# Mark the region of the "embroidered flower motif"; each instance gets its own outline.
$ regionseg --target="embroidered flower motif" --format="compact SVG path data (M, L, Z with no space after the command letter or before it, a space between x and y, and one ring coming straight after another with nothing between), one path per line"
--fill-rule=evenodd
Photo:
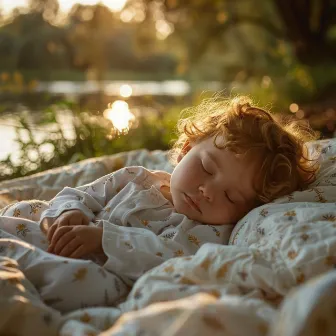
M170 265L171 266L168 266L164 268L164 272L169 273L173 273L175 269L174 268L174 267Z
M200 241L196 236L189 234L188 236L188 240L192 243L198 246L200 246Z
M217 278L221 278L225 276L226 276L227 273L232 262L229 262L225 263L218 269L217 274Z
M208 293L208 294L213 296L218 299L219 298L221 297L221 292L218 290L214 289L206 292Z
M20 210L16 208L13 213L13 217L19 217L21 215L21 211Z
M218 231L219 230L214 227L214 226L210 226L210 227L215 233L218 238L220 236L220 232Z
M304 233L305 234L302 234L300 238L304 241L307 241L308 240L310 236L308 234Z
M313 188L309 191L312 192L312 191L316 193L316 200L321 203L326 203L327 201L323 195L324 192L320 190L317 188Z
M184 251L180 249L174 252L174 256L177 257L184 256Z
M206 258L200 265L200 267L207 271L212 263L212 260L210 258Z
M263 228L258 227L257 229L257 233L261 235L262 236L266 235L265 234L265 229Z
M145 227L149 226L149 221L147 220L141 220L141 222Z
M39 203L31 203L30 205L31 209L30 214L34 214L38 213L39 209L43 206Z
M112 174L108 176L104 182L104 186L105 185L108 183L112 183L114 179L114 175Z
M302 273L300 273L296 278L296 283L298 284L302 284L305 280L305 275Z
M293 211L289 211L284 214L284 216L292 217L296 216L296 214L295 210L291 210Z
M129 175L135 175L135 172L133 171L129 168L125 168L125 169Z
M167 239L173 239L176 233L177 232L169 232L162 235L162 236Z
M296 258L298 254L296 251L292 250L290 250L287 255L288 255L288 258L292 260Z
M265 217L268 215L268 210L266 209L262 209L259 213L260 216Z
M26 226L25 224L18 224L16 227L18 237L19 235L23 235L21 236L25 237L28 231L29 233L30 231Z
M80 321L84 323L89 323L91 321L92 317L86 312L80 317Z
M73 274L74 280L73 278L73 282L77 281L81 281L85 280L86 277L88 272L87 268L80 268Z
M186 277L181 277L179 281L180 284L189 285L195 285L196 283L192 280Z
M333 162L331 163L335 163L336 161L336 156L332 157L330 157L329 160Z
M336 216L332 214L327 214L323 216L323 219L327 221L336 222Z
M133 249L133 247L131 243L126 241L124 243L129 249Z

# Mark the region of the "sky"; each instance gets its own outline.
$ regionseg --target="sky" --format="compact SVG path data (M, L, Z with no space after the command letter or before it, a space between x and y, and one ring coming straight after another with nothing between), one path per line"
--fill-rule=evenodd
M117 11L121 10L127 0L58 0L61 10L67 12L75 3L79 3L89 5L93 5L98 3L101 2L112 10ZM26 6L29 1L27 0L0 0L0 6L4 11L6 13L10 13L13 8L17 7Z

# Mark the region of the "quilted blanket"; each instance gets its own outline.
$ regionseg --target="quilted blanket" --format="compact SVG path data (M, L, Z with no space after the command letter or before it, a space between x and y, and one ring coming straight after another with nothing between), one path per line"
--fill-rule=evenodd
M21 262L7 256L0 257L0 334L35 335L210 335L293 336L334 335L336 328L335 310L336 306L336 243L336 139L311 143L311 151L320 152L321 169L317 179L308 190L299 191L253 210L237 223L233 231L228 245L205 244L192 256L171 259L146 273L137 280L129 294L112 307L79 307L68 312L60 312L52 302L43 301L41 293L48 284L48 274L41 275L24 269ZM3 205L19 200L35 198L48 200L66 185L75 186L86 183L125 165L143 165L151 169L172 170L165 152L149 152L144 150L95 159L60 168L26 178L9 181L0 184ZM22 258L32 258L37 252L33 248L15 240L4 231L0 231L0 250L20 248L30 253L22 254ZM74 281L80 281L86 273L78 273ZM96 285L92 279L92 288Z

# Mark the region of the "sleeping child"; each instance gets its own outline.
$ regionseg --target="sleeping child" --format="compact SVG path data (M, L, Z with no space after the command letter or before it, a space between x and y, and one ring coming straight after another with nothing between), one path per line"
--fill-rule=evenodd
M35 201L24 201L15 204L6 209L0 222L0 228L40 248L38 253L54 258L54 267L58 266L55 258L49 254L59 255L61 261L89 262L83 259L95 260L95 265L89 266L108 270L121 284L129 286L145 272L171 258L194 254L203 243L227 244L232 227L253 208L305 187L314 180L318 167L316 161L309 159L304 142L312 139L313 132L296 124L285 124L278 121L268 112L255 106L246 97L239 97L229 101L216 99L204 100L199 106L186 110L187 116L178 122L179 137L171 152L176 164L172 174L161 171L151 171L141 167L126 167L81 187L74 188L66 187L51 202ZM59 269L60 275L65 273Z

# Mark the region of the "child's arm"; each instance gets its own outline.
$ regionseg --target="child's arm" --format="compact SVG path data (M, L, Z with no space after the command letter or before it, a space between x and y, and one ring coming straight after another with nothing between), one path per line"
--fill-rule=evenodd
M101 211L111 198L112 198L129 182L147 173L143 167L131 167L121 169L111 174L105 176L89 184L80 187L74 188L65 187L61 192L57 194L55 198L51 200L49 208L41 214L40 223L41 229L46 232L50 227L45 228L42 224L45 223L52 223L54 218L57 218L66 211L73 210L80 210L91 222L95 216L95 213ZM45 218L50 218L49 221L44 221Z
M159 265L169 259L177 257L186 257L195 254L198 249L205 243L227 244L230 234L232 230L232 226L212 226L199 224L191 225L189 221L181 224L177 227L168 229L158 236L153 232L147 229L118 226L103 220L103 249L108 259L104 266L110 271L117 274L130 284L141 276L145 272Z

